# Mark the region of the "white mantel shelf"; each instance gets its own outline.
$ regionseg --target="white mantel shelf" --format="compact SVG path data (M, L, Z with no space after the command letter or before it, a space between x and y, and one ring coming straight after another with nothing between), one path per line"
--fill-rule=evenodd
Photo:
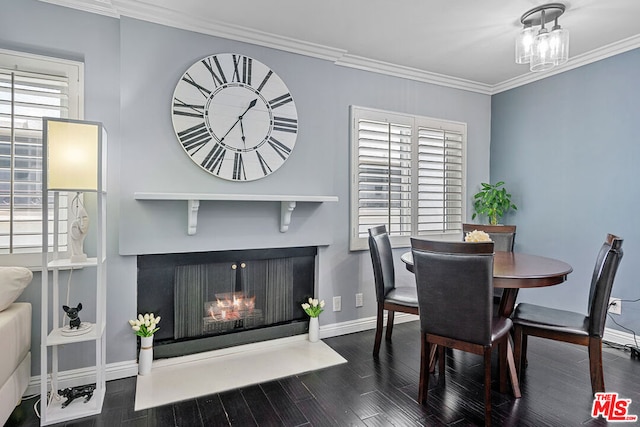
M338 196L317 196L295 195L266 195L232 194L194 193L170 193L148 192L135 192L133 197L137 200L168 201L187 201L188 235L192 235L196 234L197 226L197 217L200 201L234 201L257 202L280 202L281 206L280 231L284 233L288 230L291 220L291 215L298 202L324 203L325 202L338 202Z

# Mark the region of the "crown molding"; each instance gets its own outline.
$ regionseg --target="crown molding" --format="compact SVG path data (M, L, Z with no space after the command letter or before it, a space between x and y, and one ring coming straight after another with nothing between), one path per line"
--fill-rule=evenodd
M345 53L344 50L298 40L273 34L213 20L208 20L188 15L138 1L126 0L113 0L116 5L121 16L126 16L132 18L176 28L214 36L294 53L326 60L334 61Z
M529 72L520 76L492 85L371 59L350 54L346 50L302 41L253 29L212 20L207 20L177 12L140 0L39 0L39 1L117 18L124 16L171 27L280 50L333 62L337 65L442 86L484 94L492 95L521 86L622 53L635 49L640 47L640 35L635 36L619 41L572 58L564 65L542 73Z
M334 61L336 65L348 67L403 78L458 89L486 94L491 94L492 86L477 82L445 75L385 62L357 56L345 53L342 57Z
M578 56L570 58L568 62L559 67L540 73L530 72L526 74L500 83L493 86L491 94L495 94L537 81L580 67L611 57L640 47L640 35L636 35L610 44Z
M39 1L70 8L106 16L119 18L119 14L117 9L113 4L112 0L39 0Z

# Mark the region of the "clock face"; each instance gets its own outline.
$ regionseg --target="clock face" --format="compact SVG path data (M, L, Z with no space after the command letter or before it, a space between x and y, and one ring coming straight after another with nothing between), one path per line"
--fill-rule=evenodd
M286 85L272 70L257 60L238 54L219 54L206 57L192 65L183 75L175 88L172 105L172 119L175 132L182 147L194 162L213 175L233 181L250 181L268 176L282 166L292 152L296 141L298 126L296 106Z

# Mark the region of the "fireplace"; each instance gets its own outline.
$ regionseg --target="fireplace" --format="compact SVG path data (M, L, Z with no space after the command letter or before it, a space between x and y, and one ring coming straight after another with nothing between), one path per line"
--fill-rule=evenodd
M316 247L283 248L147 255L138 255L138 313L152 312L162 317L159 331L155 333L154 348L154 358L173 357L305 333L308 329L308 317L299 305L314 295Z

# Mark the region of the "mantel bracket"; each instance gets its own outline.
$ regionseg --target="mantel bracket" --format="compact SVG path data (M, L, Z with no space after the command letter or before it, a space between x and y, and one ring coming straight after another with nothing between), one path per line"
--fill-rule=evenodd
M296 201L281 201L281 213L280 232L284 233L288 231L291 220L292 213L296 206Z
M195 235L197 228L197 218L200 202L200 200L196 200L190 199L188 202L188 224L187 235Z

